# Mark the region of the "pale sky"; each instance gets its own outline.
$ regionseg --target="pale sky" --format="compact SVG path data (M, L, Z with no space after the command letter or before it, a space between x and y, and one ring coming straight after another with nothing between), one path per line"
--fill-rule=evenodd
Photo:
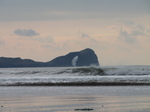
M82 50L86 48L90 48L94 50L98 57L99 61L102 66L121 65L150 65L150 0L0 0L0 57L20 57L23 59L32 59L36 61L49 61L56 57L67 54L72 51L78 51Z

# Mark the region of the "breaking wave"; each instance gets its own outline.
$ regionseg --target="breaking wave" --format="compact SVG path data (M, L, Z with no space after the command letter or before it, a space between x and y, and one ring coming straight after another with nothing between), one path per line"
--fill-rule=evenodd
M60 86L67 85L102 85L142 85L147 84L145 85L150 85L150 66L123 66L103 67L95 67L91 66L93 67L67 67L49 68L51 67L45 68L6 68L0 69L0 86L46 86L55 85Z
M58 74L62 74L67 73L81 75L86 75L86 76L90 75L94 75L107 76L105 75L110 76L115 76L130 75L150 75L150 66L123 66L117 67L118 66L114 67L77 67L73 68L61 69L61 71L55 73Z

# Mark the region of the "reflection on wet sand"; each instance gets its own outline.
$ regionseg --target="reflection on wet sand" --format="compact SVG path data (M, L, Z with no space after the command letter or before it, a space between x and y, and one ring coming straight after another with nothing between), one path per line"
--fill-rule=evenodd
M141 95L136 93L135 96L133 93L130 95L124 95L116 93L116 95L112 93L112 96L111 94L107 94L107 86L105 90L106 94L101 94L100 89L97 93L90 91L90 93L85 93L89 90L85 91L81 91L78 93L70 94L69 96L68 92L65 96L66 87L65 89L64 87L64 93L59 95L59 93L56 93L57 95L48 94L43 94L42 87L40 87L41 89L41 93L35 94L37 95L32 94L32 90L30 90L30 94L15 95L15 97L12 95L11 97L11 93L6 93L10 95L4 95L0 94L0 112L73 112L77 111L74 109L94 109L89 111L93 112L91 111L98 112L149 112L150 108L150 97L147 92L147 94ZM55 88L57 89L58 89L57 92L63 92L62 91L63 89L59 90L59 88ZM49 92L51 92L54 88L49 88ZM82 90L82 88L78 88L78 90ZM133 92L133 91L128 90L128 92ZM27 89L25 87L24 91ZM92 89L88 88L86 88L90 90ZM71 87L68 89L72 89ZM121 92L121 88L119 88L120 90ZM61 88L63 88L63 87L59 87ZM76 90L75 87L74 90ZM34 91L35 92L36 88Z

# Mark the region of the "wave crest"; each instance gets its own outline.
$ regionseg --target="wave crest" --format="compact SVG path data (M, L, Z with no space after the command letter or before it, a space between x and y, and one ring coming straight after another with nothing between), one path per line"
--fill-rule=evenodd
M79 67L65 68L61 69L55 73L53 74L67 74L65 73L72 75L70 74L77 75L84 75L86 76L91 75L96 76L94 75L103 76L121 76L132 75L130 76L135 75L135 76L146 75L150 75L150 66L124 66L116 67L118 66L114 67L95 67L91 66L93 67Z
M105 75L104 70L102 70L101 68L91 67L83 68L85 67L81 68L76 68L72 69L72 73L77 73L87 75Z

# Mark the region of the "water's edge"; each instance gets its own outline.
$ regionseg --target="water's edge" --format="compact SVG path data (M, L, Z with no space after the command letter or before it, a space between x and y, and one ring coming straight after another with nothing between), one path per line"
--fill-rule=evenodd
M105 83L97 82L75 82L63 83L65 82L61 83L53 83L47 82L49 83L43 82L45 83L17 83L10 85L11 84L7 85L0 85L1 86L150 86L150 83L136 83L122 82L118 83L116 82L117 83L113 82L112 83L110 82L103 82Z

